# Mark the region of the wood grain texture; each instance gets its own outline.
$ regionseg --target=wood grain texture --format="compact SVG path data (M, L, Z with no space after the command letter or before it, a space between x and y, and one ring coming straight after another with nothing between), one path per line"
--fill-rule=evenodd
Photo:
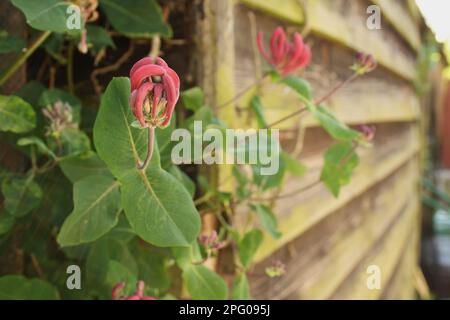
M304 22L304 15L303 10L300 4L300 1L296 0L241 0L239 1L253 8L258 9L268 14L268 15L272 15L286 21L293 23L300 24Z
M366 25L366 20L368 16L365 14L368 4L364 1L326 0L307 0L307 12L308 22L312 31L324 37L357 51L370 52L375 56L379 63L398 75L406 79L411 80L415 77L415 66L413 54L405 47L394 33L385 24L381 30L369 30Z
M303 234L277 251L269 258L256 267L255 272L259 271L274 258L279 258L287 264L287 274L280 278L273 281L260 277L253 280L253 295L260 298L272 297L276 299L292 298L321 299L329 297L351 273L354 268L370 249L382 239L387 229L396 222L407 205L408 199L408 193L413 191L413 187L417 182L416 167L410 162L401 168L392 176L385 179L360 196L355 198L348 204L327 217L319 224L309 229Z
M351 183L343 188L338 198L334 198L322 185L316 185L312 188L300 193L296 196L278 202L275 208L279 218L279 228L283 235L278 241L266 235L262 245L256 256L256 261L260 261L269 256L277 249L295 238L336 210L342 207L352 199L367 191L372 186L397 170L417 153L419 146L416 139L417 133L415 127L405 129L403 133L386 140L380 138L379 143L375 144L374 148L361 151L361 162L352 178ZM309 158L301 158L309 169L307 175L301 179L288 179L285 184L283 190L294 190L311 184L319 179L322 157L318 155Z
M380 7L382 11L382 15L399 33L409 44L413 49L418 50L421 45L420 32L420 28L415 19L411 14L407 1L403 0L392 1L386 0L372 0L372 2Z
M408 202L408 207L400 218L384 238L369 252L367 256L345 281L330 298L335 299L376 299L380 298L382 290L369 290L366 283L368 275L367 267L371 265L375 265L379 267L381 271L381 289L385 288L389 282L397 264L401 257L403 252L408 248L409 241L412 240L411 233L416 232L419 203L413 200Z

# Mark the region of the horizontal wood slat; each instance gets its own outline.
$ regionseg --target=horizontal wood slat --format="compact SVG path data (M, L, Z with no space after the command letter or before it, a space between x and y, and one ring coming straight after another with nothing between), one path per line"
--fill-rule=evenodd
M416 232L419 204L417 200L409 201L408 207L400 219L389 232L387 236L373 249L359 266L335 293L330 297L333 299L377 299L381 296L382 290L371 290L367 288L367 277L368 279L367 267L371 265L379 266L381 273L381 288L385 288L387 285L403 252L408 248L408 242L414 239L410 236Z
M384 233L397 219L406 205L409 196L417 182L416 166L411 162L394 175L354 200L321 223L309 230L310 237L299 237L291 244L287 244L296 254L297 258L292 258L287 264L287 274L271 286L269 294L264 280L255 280L253 294L270 296L276 299L289 298L323 299L331 295L369 250L382 238ZM315 238L311 233L316 234Z
M267 14L272 15L288 22L299 24L304 23L304 15L303 10L298 0L238 0L248 6L262 11Z
M414 58L403 50L399 50L399 44L392 41L387 41L386 34L386 29L376 30L369 30L366 25L366 20L369 15L365 15L366 9L361 1L321 0L308 0L306 9L309 27L314 32L326 38L328 38L356 51L368 52L374 54L379 63L403 78L411 80L415 77L415 65ZM346 8L345 15L341 13L344 7Z
M372 2L380 7L382 11L382 17L386 17L389 22L400 34L411 46L414 50L419 50L421 45L420 38L420 30L418 25L410 13L408 5L406 1L400 0L401 1L383 0L372 0Z

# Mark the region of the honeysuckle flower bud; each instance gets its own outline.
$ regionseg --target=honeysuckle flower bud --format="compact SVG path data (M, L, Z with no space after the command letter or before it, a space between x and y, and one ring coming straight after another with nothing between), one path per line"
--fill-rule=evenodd
M372 71L377 67L377 62L373 56L374 55L364 53L362 52L358 52L355 57L355 62L352 68L356 73L361 75Z
M179 95L180 80L176 72L170 68L162 58L158 57L155 59L147 57L140 60L134 64L130 72L131 88L130 104L134 115L142 127L165 127L170 123L176 102L178 101Z
M46 131L46 136L58 136L64 129L69 128L77 128L77 124L73 122L73 111L71 106L67 103L60 101L56 101L53 105L49 105L45 108L42 109L42 114L48 119L50 123Z
M144 291L145 285L144 281L140 280L137 283L137 289L135 293L133 295L129 296L121 296L120 294L123 289L125 285L123 282L121 282L115 285L112 290L112 299L115 300L156 300L156 298L149 296L144 296Z
M277 260L273 262L273 264L265 269L265 273L270 277L272 278L275 277L279 277L283 275L286 271L285 265L281 262L281 261Z
M376 127L372 125L360 125L357 130L361 132L364 139L364 140L368 141L372 141L374 139L376 131Z
M199 243L208 249L213 249L218 250L224 247L225 246L225 242L220 240L219 239L216 231L214 229L209 236L204 234L199 236Z
M263 33L258 31L257 38L257 44L258 48L265 60L284 76L289 74L300 68L305 66L310 62L311 56L311 51L308 45L304 44L302 37L299 33L295 32L293 36L293 42L289 43L286 39L286 34L282 27L277 27L271 36L270 43L270 55L265 51L263 44Z

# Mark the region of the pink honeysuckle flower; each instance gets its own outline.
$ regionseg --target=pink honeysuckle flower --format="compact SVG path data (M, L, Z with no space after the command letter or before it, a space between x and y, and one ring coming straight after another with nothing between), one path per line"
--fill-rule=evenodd
M112 290L112 299L115 300L155 300L157 299L151 296L144 296L144 291L145 285L144 281L140 280L137 283L137 290L133 295L129 296L124 296L120 295L120 294L123 289L125 285L123 282L121 282L115 285Z
M178 101L179 96L180 80L176 72L170 68L162 58L158 57L154 59L150 57L145 57L134 64L130 71L131 89L130 104L134 115L142 127L166 127L170 122L176 102Z
M277 27L271 36L270 43L270 55L265 51L263 44L263 33L258 31L257 38L257 42L258 48L265 60L284 76L294 72L296 70L307 65L310 61L311 57L311 51L308 45L304 44L303 40L300 34L295 32L293 36L293 42L289 43L286 39L286 34L282 27Z

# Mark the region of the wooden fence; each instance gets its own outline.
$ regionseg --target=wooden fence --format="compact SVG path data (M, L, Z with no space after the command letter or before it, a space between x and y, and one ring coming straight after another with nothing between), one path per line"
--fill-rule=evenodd
M276 26L281 25L292 31L301 31L313 50L312 63L299 74L311 82L315 96L319 96L336 83L348 76L355 52L362 51L374 54L380 65L376 71L362 77L340 91L327 104L336 115L350 125L375 124L377 132L373 148L358 150L362 160L349 185L343 188L339 197L335 198L320 184L313 184L319 178L323 153L332 141L311 117L295 118L280 125L283 147L307 165L308 171L303 178L287 178L281 192L305 187L304 191L289 197L279 199L274 206L283 235L278 241L266 236L257 256L257 262L250 275L252 297L266 299L391 298L415 298L414 277L418 261L420 220L419 180L421 168L421 106L412 84L416 73L415 60L421 45L421 19L413 1L401 0L354 1L346 0L204 0L204 19L198 24L199 78L210 105L219 105L227 101L244 88L254 83L261 76L263 63L255 47L255 30L269 34ZM298 109L299 102L294 93L281 86L268 85L262 94L267 119L278 119ZM230 105L217 111L233 127L256 127L251 117ZM271 279L260 276L275 258L285 263L287 271L281 278ZM381 10L381 30L371 30L366 25L368 5L377 4ZM371 264L379 266L381 273L381 290L371 290L367 288L368 268ZM226 184L229 168L220 167L219 178L225 189L233 187ZM249 91L234 106L246 106L253 93ZM218 270L226 275L226 269L219 264Z

